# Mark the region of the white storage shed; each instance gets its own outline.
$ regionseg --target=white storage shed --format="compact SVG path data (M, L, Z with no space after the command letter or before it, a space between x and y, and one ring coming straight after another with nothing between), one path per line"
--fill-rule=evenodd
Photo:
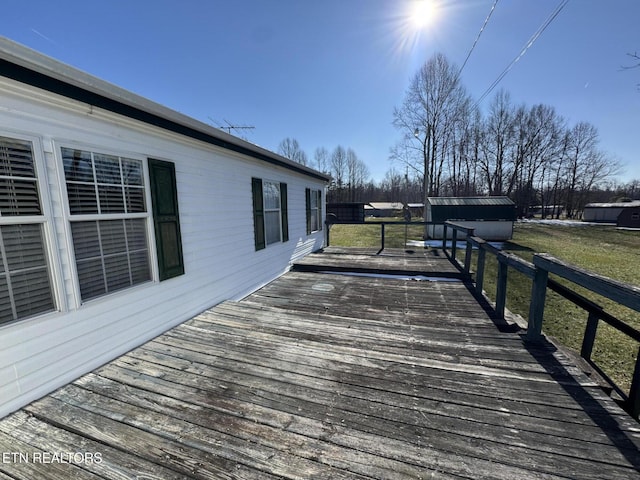
M467 227L474 227L475 235L487 240L502 241L511 239L513 235L513 226L517 218L515 203L509 198L505 196L497 196L493 197L429 197L427 203L427 221L437 223L428 227L429 237L435 239L443 239L443 223L448 220L455 221ZM448 229L448 238L452 237L452 229Z

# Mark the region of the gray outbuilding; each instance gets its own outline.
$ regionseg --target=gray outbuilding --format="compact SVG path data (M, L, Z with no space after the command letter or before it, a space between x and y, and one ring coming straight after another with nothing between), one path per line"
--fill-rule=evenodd
M640 205L634 207L626 208L620 213L617 219L617 227L631 228L635 228L640 229Z
M586 205L583 211L583 221L587 222L608 223L617 223L618 218L623 211L627 209L640 207L640 201L633 201L629 202L605 203L590 203Z
M509 198L505 196L498 196L494 197L429 197L427 203L427 221L438 223L443 223L448 220L455 221L466 226L475 228L476 235L488 240L501 241L511 239L513 234L513 225L517 218L515 203ZM430 238L441 239L443 235L443 225L433 225L428 228Z

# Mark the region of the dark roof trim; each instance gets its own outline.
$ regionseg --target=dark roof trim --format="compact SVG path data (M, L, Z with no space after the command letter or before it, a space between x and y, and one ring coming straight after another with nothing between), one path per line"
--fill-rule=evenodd
M507 207L514 206L515 208L515 203L507 196L477 196L473 197L428 197L428 202L433 206L503 206Z
M251 148L249 143L245 145L233 143L207 132L181 123L161 115L137 107L127 103L53 77L49 75L4 59L0 59L0 72L3 76L17 81L35 87L115 113L173 132L229 150L281 167L327 182L331 178L322 173L298 164L276 154L270 155L268 151L260 148Z

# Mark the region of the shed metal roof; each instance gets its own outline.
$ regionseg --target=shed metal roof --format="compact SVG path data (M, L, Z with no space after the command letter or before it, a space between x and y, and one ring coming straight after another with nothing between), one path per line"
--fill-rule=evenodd
M505 196L494 196L490 197L429 197L428 202L433 206L511 206L516 204L511 199Z
M631 201L633 202L628 202L606 203L590 203L585 206L585 208L625 208L640 207L640 201Z
M12 41L5 37L0 36L0 74L5 77L78 101L198 140L325 181L330 181L330 176L292 161L280 155L224 132L216 128L123 89Z
M370 208L382 210L402 210L404 205L400 202L371 202L365 206L365 208L369 207Z

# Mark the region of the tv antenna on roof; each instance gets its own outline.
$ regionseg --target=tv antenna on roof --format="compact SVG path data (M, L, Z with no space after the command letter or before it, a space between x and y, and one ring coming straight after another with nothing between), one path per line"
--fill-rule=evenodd
M232 130L236 130L255 129L255 126L245 125L235 125L228 121L229 120L224 119L222 120L227 124L223 125L219 122L210 117L208 117L215 125L218 129L226 130L230 135Z

